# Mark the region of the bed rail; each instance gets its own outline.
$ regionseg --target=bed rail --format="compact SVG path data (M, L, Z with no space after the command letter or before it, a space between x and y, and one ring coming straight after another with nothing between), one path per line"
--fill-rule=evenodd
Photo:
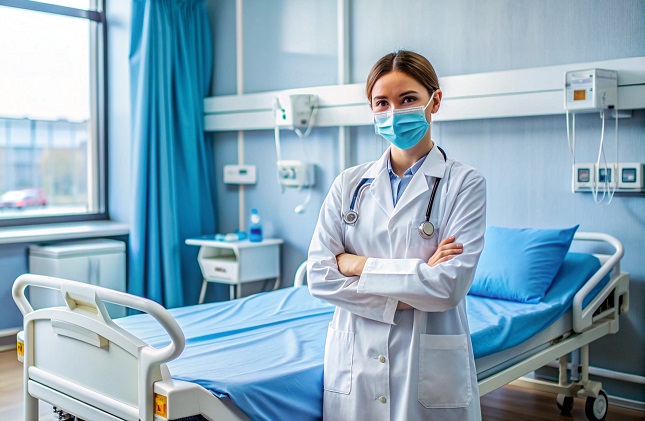
M574 241L604 242L614 248L614 252L607 255L602 255L603 259L601 267L583 286L574 296L573 307L573 330L579 333L592 327L595 312L606 299L613 293L616 306L621 315L627 313L629 306L628 283L628 275L620 272L620 261L625 253L622 243L617 239L609 234L592 232L580 232L575 234ZM608 273L611 277L610 281L587 305L583 307L584 300Z
M163 306L151 300L93 285L52 277L30 274L23 274L17 278L13 285L12 294L14 300L24 317L34 311L24 293L27 286L34 286L60 290L62 294L69 311L82 311L85 316L94 318L105 322L111 319L102 301L104 301L138 310L149 314L159 322L171 338L170 342L167 346L157 349L151 348L148 357L150 362L155 363L167 362L177 357L183 351L185 344L185 336L177 323Z

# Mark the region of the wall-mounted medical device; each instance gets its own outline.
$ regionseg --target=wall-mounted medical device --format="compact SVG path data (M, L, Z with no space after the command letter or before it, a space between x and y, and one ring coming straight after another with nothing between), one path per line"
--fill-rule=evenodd
M306 187L307 192L304 202L298 205L294 210L298 214L305 212L311 197L311 191L314 184L314 166L306 162L307 157L305 151L304 140L310 133L313 128L318 108L318 97L314 94L288 94L284 93L273 98L273 107L275 122L274 130L277 160L278 180L284 193L284 187L295 187L301 190ZM296 133L301 143L304 161L288 160L282 160L281 150L280 133L281 128L291 129Z
M256 165L224 165L224 184L255 184L257 180L256 171Z
M277 126L290 129L308 129L311 125L317 105L317 96L313 94L284 94L276 97L275 110L275 122Z
M565 109L571 112L590 112L602 109L614 109L617 107L618 89L618 83L617 72L613 70L597 69L569 71L565 73Z
M645 192L645 164L641 163L608 163L604 165L597 166L596 163L578 163L574 165L573 178L573 188L575 192L592 192L597 184L597 191L614 191L620 193L638 193Z
M615 153L614 160L619 163L618 148L618 71L595 68L581 70L565 71L565 87L564 104L566 112L566 120L567 140L573 163L573 191L589 191L593 194L594 202L598 204L606 200L610 205L615 192L622 191L618 186L618 165L614 163L608 163L604 148L605 140L605 119L611 115L615 118ZM598 112L601 120L600 139L598 150L598 156L595 164L577 164L575 159L576 139L576 113Z
M286 187L293 187L300 188L313 186L315 182L315 173L313 165L302 161L292 160L282 160L277 162L278 172L278 177L280 184Z

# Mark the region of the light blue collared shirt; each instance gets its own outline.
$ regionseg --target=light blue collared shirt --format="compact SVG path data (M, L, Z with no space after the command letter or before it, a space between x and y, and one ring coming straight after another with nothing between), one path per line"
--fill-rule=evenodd
M412 178L419 168L420 168L427 156L427 155L420 159L412 166L405 171L403 177L399 177L391 168L391 158L388 159L387 164L388 173L389 173L392 190L393 203L394 207L395 207L403 193L409 184Z

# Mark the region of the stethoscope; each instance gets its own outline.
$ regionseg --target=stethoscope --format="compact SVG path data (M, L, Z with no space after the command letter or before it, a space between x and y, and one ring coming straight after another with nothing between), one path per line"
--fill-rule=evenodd
M362 178L355 189L353 195L348 212L342 215L343 221L348 225L355 225L358 220L359 215L358 212L359 204L363 191L371 184L374 179L372 178ZM419 235L425 239L431 239L435 232L435 226L430 221L430 216L436 193L441 177L436 177L427 208L425 220L418 226ZM446 153L438 146L437 146L445 161L447 160Z

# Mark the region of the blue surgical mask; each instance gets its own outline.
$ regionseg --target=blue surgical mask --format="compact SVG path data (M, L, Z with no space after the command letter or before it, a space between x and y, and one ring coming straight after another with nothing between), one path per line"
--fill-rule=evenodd
M401 149L409 149L416 145L422 139L431 123L426 120L425 111L432 101L434 96L434 91L429 101L426 106L422 106L391 110L374 114L374 120L375 132L383 137L395 146Z

